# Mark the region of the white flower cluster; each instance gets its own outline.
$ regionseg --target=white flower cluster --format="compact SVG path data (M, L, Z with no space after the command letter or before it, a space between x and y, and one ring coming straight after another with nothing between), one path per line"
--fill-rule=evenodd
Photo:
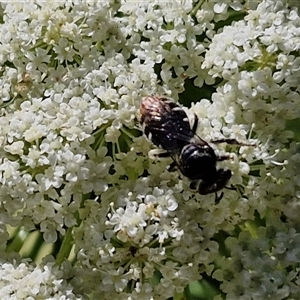
M215 35L205 57L205 61L202 66L209 69L208 73L214 78L224 78L224 83L213 96L214 105L227 105L226 111L221 116L230 127L240 120L244 120L249 124L254 123L258 132L262 130L266 139L270 135L278 134L278 142L286 143L285 121L299 117L299 103L300 97L298 84L300 59L297 52L300 48L299 38L300 32L299 28L300 17L296 10L291 10L284 7L282 2L265 1L254 11L250 11L244 20L235 23L231 26L225 27L222 33Z
M242 232L237 238L231 237L226 240L226 244L230 252L231 256L225 259L222 263L222 269L218 270L213 274L214 278L225 282L221 286L222 290L226 293L228 299L266 299L270 298L280 300L287 298L290 299L298 299L300 295L299 286L299 267L290 268L293 266L298 266L300 253L299 249L300 243L300 234L294 229L287 229L285 225L279 220L280 216L275 214L272 218L273 223L268 228L264 227L260 227L256 229L257 235L255 238L248 232Z
M135 186L131 187L133 192L129 192L129 182L118 181L121 185L117 197L118 209L114 209L115 204L111 204L110 212L106 216L101 213L105 201L109 201L113 196L106 193L101 204L93 201L86 202L86 208L89 207L89 213L85 208L84 213L88 215L83 226L75 230L76 247L78 247L78 263L76 267L76 285L81 293L93 293L95 298L112 299L117 297L121 299L164 299L172 296L177 293L182 293L188 283L199 278L198 264L206 263L208 268L212 269L212 262L217 253L217 244L204 235L198 223L191 216L193 208L178 203L184 201L179 191L168 189L165 184L171 180L162 180L161 188L151 188L156 177L171 177L166 171L160 176L161 170L157 169L154 174L147 179L137 180ZM158 276L159 279L155 285L153 281ZM95 279L98 284L94 285ZM88 280L89 284L84 284Z
M215 117L214 124L226 135L230 136L236 132L237 123L255 124L254 131L261 142L265 142L269 152L276 156L261 156L261 163L250 164L250 173L260 175L252 177L247 183L243 180L244 194L248 202L244 207L248 212L247 220L254 220L258 223L241 222L245 211L241 211L240 227L242 231L238 236L226 238L226 245L231 254L220 259L220 268L213 273L213 277L222 282L220 288L226 295L226 299L295 299L299 298L299 282L298 273L299 267L298 254L299 202L299 144L290 142L298 133L298 129L286 126L290 120L298 120L300 113L299 65L300 35L299 27L300 19L297 9L289 9L284 1L263 1L242 20L224 28L222 32L215 35L206 54L203 66L209 69L208 73L218 81L221 77L223 81L212 98L214 103L205 106L204 102L197 103L194 108L195 112L204 114L203 107ZM250 163L252 159L248 151L241 155ZM256 227L262 219L266 227ZM218 120L225 122L220 126ZM243 132L245 127L237 132Z
M250 200L253 208L257 202L257 210L260 215L254 214L254 221L248 221L240 225L241 230L238 236L228 237L225 242L229 254L224 254L219 261L220 268L213 273L213 277L222 283L221 288L226 294L228 299L262 299L273 298L279 300L286 299L298 299L300 295L299 267L300 243L298 227L300 210L299 206L300 184L298 171L300 166L299 144L291 143L289 151L278 153L278 159L290 161L285 167L277 166L270 170L261 170L261 176L266 179L261 184L260 189L256 188L254 194L257 199Z
M167 1L81 1L69 0L64 2L35 0L30 2L1 2L0 47L0 233L3 242L0 251L4 252L9 237L6 225L41 231L45 242L61 244L60 255L67 259L73 246L77 257L71 270L44 263L37 267L25 262L2 262L0 270L0 299L146 299L166 299L183 294L187 285L203 276L212 277L220 282L219 293L214 299L236 299L299 299L298 259L300 246L298 241L300 182L298 173L300 160L298 142L290 143L296 132L289 122L298 122L300 102L299 76L300 20L298 11L290 1L249 1L227 0L222 2L214 0L202 1L185 0ZM189 182L177 173L165 170L170 160L153 161L147 155L151 145L137 128L139 107L142 97L151 94L168 95L187 103L195 102L190 109L199 116L198 136L209 142L223 138L232 138L252 144L248 147L211 143L217 153L231 152L231 159L217 163L232 170L231 188L224 190L224 196L219 203L215 203L215 195L200 195L189 190Z
M45 264L39 266L35 266L24 260L25 261L20 261L6 262L2 261L0 265L0 275L1 279L0 284L0 297L4 300L19 300L23 299L30 300L38 299L51 300L78 300L83 298L77 296L73 293L72 288L63 277L64 275L63 271L59 269L59 267L54 265L54 262L45 262Z

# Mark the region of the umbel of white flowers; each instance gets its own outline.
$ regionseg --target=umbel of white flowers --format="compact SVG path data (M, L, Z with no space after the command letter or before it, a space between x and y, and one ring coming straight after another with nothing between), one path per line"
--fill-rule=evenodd
M299 299L300 214L299 145L300 18L298 1L287 0L239 1L150 1L144 2L122 1L38 1L1 3L0 41L0 109L0 278L0 299L131 299L156 300L201 297L205 299ZM146 94L167 96L189 108L200 119L196 134L207 142L229 137L245 141L252 139L256 140L255 148L222 144L215 145L214 150L219 156L230 152L232 159L218 162L219 167L231 170L232 176L222 199L216 204L214 195L201 195L189 189L189 180L176 171L168 172L167 168L172 159L154 160L147 155L153 146L142 134L138 121L138 112L141 100ZM197 280L199 289L193 289Z

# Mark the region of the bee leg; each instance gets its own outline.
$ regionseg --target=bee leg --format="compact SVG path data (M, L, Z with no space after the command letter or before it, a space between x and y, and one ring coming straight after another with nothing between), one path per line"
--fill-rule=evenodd
M165 151L166 150L158 149L154 149L150 150L148 154L151 159L163 158L170 157L170 153Z
M221 194L218 196L217 192L215 192L215 203L219 203L222 198L223 198L224 194L222 191Z
M176 162L174 161L168 166L167 170L170 172L173 172L177 170L178 169L177 166Z
M193 190L198 190L198 186L196 185L198 185L198 181L192 181L189 186L190 189Z
M255 146L255 144L248 143L244 141L239 141L235 139L223 138L224 139L212 140L211 143L219 144L217 143L226 143L232 145L250 146Z
M229 160L233 158L232 157L230 154L225 155L217 156L217 161Z
M199 120L197 115L193 112L192 112L188 109L184 107L179 107L174 109L175 110L183 110L186 115L186 118L183 119L184 122L186 122L188 121L190 125L190 127L193 133L196 134L196 131L198 126L198 122Z
M194 123L192 128L192 132L195 133L196 133L197 128L198 126L198 122L199 120L197 115L195 113L194 115Z
M223 139L213 140L210 142L215 143L217 144L218 143L225 143L234 145L234 144L238 145L240 144L236 139L222 138Z
M238 190L232 185L232 183L230 187L225 186L224 188L228 189L229 190Z

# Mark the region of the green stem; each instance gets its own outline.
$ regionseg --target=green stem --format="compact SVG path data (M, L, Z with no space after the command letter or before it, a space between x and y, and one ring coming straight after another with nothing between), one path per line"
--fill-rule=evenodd
M123 127L122 126L121 131L131 138L133 140L135 137L129 130Z
M44 243L44 241L42 233L38 231L35 231L31 233L31 235L36 234L36 236L34 240L32 246L31 244L30 250L28 256L32 258L32 260L35 260L41 248ZM36 233L37 232L39 233Z
M198 1L198 2L191 12L191 16L197 15L196 14L198 10L199 10L201 6L204 1L202 0Z
M29 233L23 229L21 228L20 227L18 231L15 235L13 239L10 244L8 244L7 248L7 252L19 252L21 248L22 248L27 237Z
M62 262L69 257L73 246L72 240L73 242L72 231L74 227L74 226L67 228L66 234L63 239L60 249L56 257L56 263L60 266ZM80 218L78 211L76 211L75 214L75 216L77 223L76 227L80 226L80 225L83 220L81 219ZM90 195L91 194L84 194L82 198L80 207L82 208L86 199L89 199Z
M60 249L57 255L56 259L56 263L59 265L68 257L71 251L73 245L72 240L73 239L72 234L73 227L71 227L67 229L66 235L65 235Z

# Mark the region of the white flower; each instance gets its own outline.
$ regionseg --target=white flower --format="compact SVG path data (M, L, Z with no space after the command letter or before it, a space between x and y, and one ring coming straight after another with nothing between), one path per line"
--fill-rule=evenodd
M15 142L10 145L6 145L4 148L4 150L11 153L11 154L15 154L22 155L23 153L24 142L22 141L18 141L16 142Z
M0 284L0 295L1 299L35 299L42 296L45 299L72 299L76 300L83 299L79 296L78 298L73 292L71 287L63 277L63 273L53 262L49 262L44 265L36 266L25 261L20 263L14 262L15 263L2 262L0 266L1 283Z

